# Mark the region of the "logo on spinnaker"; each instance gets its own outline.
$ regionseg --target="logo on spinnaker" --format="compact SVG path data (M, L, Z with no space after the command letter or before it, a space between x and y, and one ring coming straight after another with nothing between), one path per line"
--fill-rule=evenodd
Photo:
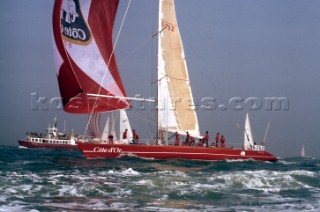
M64 0L62 4L61 12L60 16L61 20L61 30L64 40L68 41L75 44L82 45L88 45L91 41L91 33L83 17L80 6L79 1L80 0Z

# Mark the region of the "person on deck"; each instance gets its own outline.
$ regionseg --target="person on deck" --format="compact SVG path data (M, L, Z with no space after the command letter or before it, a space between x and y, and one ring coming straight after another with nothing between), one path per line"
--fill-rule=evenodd
M222 135L220 140L221 146L221 148L225 148L225 139L223 135Z
M188 145L193 146L195 145L195 138L192 136L190 136L190 144Z
M178 146L179 146L179 143L180 137L177 131L175 134L175 144L173 145Z
M209 147L209 142L208 144L209 138L209 134L207 130L206 133L205 137L203 137L203 143L206 143L206 147Z
M203 147L203 139L200 138L198 142L198 146L201 147Z
M113 134L109 134L108 138L109 144L113 144Z
M187 146L189 144L190 136L187 130L186 135L186 139L184 144Z
M127 133L128 129L125 129L124 133L123 131L122 139L127 139Z
M220 136L219 133L217 133L215 139L216 140L215 143L215 147L219 147L218 146L220 140Z
M133 131L133 144L139 144L139 137L135 130L133 129L132 133Z

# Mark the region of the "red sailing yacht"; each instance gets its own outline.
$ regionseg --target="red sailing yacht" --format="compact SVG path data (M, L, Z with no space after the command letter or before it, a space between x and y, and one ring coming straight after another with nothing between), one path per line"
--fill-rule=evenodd
M65 111L73 113L84 113L91 114L129 108L129 103L121 80L113 52L112 31L119 1L115 0L102 1L96 0L85 2L74 0L56 0L54 5L53 18L53 23L58 81ZM196 146L174 146L168 144L168 134L176 132L181 135L185 135L188 131L193 138L201 138L196 111L189 105L194 105L186 61L175 12L174 0L159 0L158 39L158 69L157 84L158 88L157 107L157 137L152 144L139 144L103 142L78 142L78 146L86 158L117 158L125 155L156 159L174 159L178 158L196 160L252 159L266 161L274 161L278 159L265 150L264 146L251 144L243 148L224 148ZM95 136L101 136L97 132Z

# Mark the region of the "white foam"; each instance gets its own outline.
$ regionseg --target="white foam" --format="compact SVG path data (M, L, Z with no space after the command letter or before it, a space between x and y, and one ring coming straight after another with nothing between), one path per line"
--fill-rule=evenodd
M4 205L0 206L0 212L8 212L8 211L12 212L16 212L25 211L23 206L11 205Z
M295 162L291 162L282 160L279 160L278 163L285 165L296 165L299 163Z
M251 161L255 161L253 159L249 158L247 159L226 159L225 161L229 163L234 162L238 162Z
M124 169L119 172L120 171L109 170L108 173L109 174L121 175L126 176L135 176L139 175L139 172L135 171L131 168L127 168L129 169Z
M302 175L311 177L315 177L315 173L310 171L302 170L294 170L287 172L291 175Z
M61 185L61 188L57 189L59 193L58 197L59 196L66 196L70 195L77 196L82 196L77 193L77 188L73 186L65 185Z
M9 195L18 193L18 191L12 188L6 188L5 191L6 194L10 194Z
M141 179L143 180L140 180L134 183L137 185L147 185L151 187L154 187L155 186L152 182L151 180L147 180Z
M302 183L296 180L292 175L296 175L309 176L313 177L316 175L312 172L302 170L290 171L280 172L282 171L276 171L259 170L255 171L241 171L229 173L222 172L214 173L212 177L208 177L209 182L213 184L215 189L221 189L230 188L235 186L239 187L246 189L260 190L266 192L278 192L282 190L294 189L299 190L297 189L305 188L309 189L310 187L309 185Z

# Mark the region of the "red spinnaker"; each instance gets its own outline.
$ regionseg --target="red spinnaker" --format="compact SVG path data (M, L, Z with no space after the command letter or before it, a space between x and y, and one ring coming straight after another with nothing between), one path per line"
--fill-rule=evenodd
M117 0L91 0L86 1L72 0L56 0L54 5L53 18L54 51L58 82L65 112L84 114L90 114L100 112L105 112L129 107L129 103L126 99L116 98L93 97L86 94L97 94L126 97L126 93L120 77L114 53L113 40L112 36L114 23L119 1Z

